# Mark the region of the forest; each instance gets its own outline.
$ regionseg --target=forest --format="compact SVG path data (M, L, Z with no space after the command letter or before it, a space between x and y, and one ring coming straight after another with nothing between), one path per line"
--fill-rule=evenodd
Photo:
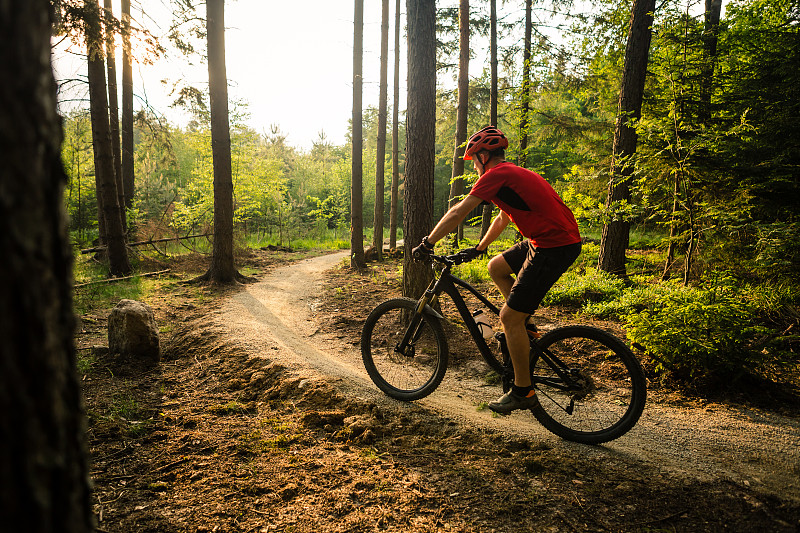
M241 98L229 73L232 5L256 5L230 1L0 0L0 248L8 252L0 267L5 286L0 303L0 530L41 532L374 531L796 531L800 521L797 456L800 328L800 6L793 0L476 1L381 0L379 24L358 0L342 11L352 34L313 36L318 48L346 39L351 100L333 99L334 84L322 74L312 85L326 106L353 109L343 140L327 136L327 123L307 146L292 142L295 124L255 126L250 115L260 102ZM574 213L583 239L583 254L550 291L535 316L549 336L562 323L619 337L612 350L569 351L588 365L568 377L582 386L562 412L583 421L582 401L596 395L588 366L623 383L608 360L624 349L629 369L640 365L637 402L608 401L608 412L646 406L631 433L601 446L562 441L524 411L502 418L486 410L503 377L475 366L475 351L459 322L445 318L436 326L448 375L437 394L414 402L392 401L363 376L365 318L380 302L400 295L416 299L432 276L430 265L412 261L410 252L478 177L463 157L466 136L488 124L498 126L510 140L507 160L543 175ZM156 361L111 350L112 307L125 300L143 301L160 344ZM152 105L132 66L143 72L168 55L175 64L207 66L203 81L182 77L162 85L170 104ZM436 248L446 253L476 245L496 210L479 208ZM268 71L270 54L292 57L298 70L279 73L282 82L324 66L289 48L264 46L254 67ZM483 257L452 270L499 302ZM510 226L488 251L492 257L522 237ZM79 73L59 77L63 57L77 61Z
M388 86L389 2L383 6L381 101L356 106L357 83L346 144L332 144L322 131L309 150L290 146L278 125L260 134L247 124L247 102L235 101L224 108L230 131L231 235L237 247L348 247L363 267L363 245L373 245L382 260L383 243L423 235L478 176L457 155L468 133L492 122L511 140L507 159L544 175L577 216L586 245L582 261L549 295L551 301L574 301L590 316L624 320L631 341L644 348L662 374L729 384L746 374L791 383L797 367L798 271L800 267L798 87L798 10L794 1L747 1L724 2L666 2L645 13L645 41L633 42L636 2L600 2L582 11L580 4L523 2L517 9L497 12L495 2L435 6L435 71L427 72L409 63L408 86L414 76L436 80L435 91L425 102L410 89L404 99ZM154 109L127 110L129 169L118 172L135 177L120 200L125 239L138 242L214 233L215 208L213 131L209 86L179 88L174 100L194 117L186 124L172 124ZM98 213L98 151L90 110L74 106L64 117L63 160L69 179L65 197L73 246L89 249L105 238ZM169 44L212 62L192 15L204 16L193 5L175 6L173 32L159 39L144 27L132 28L156 56ZM62 2L60 36L79 42L89 27L84 4ZM622 97L623 73L636 71L627 51L646 48L638 107ZM433 146L405 146L424 122L416 119L406 132L412 105L432 114ZM486 230L476 212L452 246L472 243ZM406 179L418 172L431 187L422 193L406 187ZM209 237L178 241L185 248L210 252ZM395 38L415 30L394 11ZM113 14L104 24L114 32L125 30ZM434 157L424 169L405 165L426 160L432 147ZM632 149L619 143L621 131L633 139ZM119 112L116 102L110 114L112 127ZM403 44L394 44L395 65ZM113 55L104 63L112 73Z

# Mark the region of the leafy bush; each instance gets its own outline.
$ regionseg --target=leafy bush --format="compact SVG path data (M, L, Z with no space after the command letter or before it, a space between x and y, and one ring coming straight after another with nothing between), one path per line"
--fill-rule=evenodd
M588 302L596 302L614 300L622 296L624 288L624 281L619 278L606 273L597 269L590 269L582 274L578 269L573 269L564 274L546 295L543 301L543 305L560 305L576 307L582 307Z
M713 381L732 383L746 374L773 376L782 369L798 364L791 349L792 338L783 336L777 331L758 322L762 311L750 292L737 287L733 278L723 278L710 288L677 288L652 301L650 306L627 315L626 322L629 340L642 346L655 362L655 371L660 374L670 373L682 379L704 378Z
M679 289L677 282L668 282L654 283L647 278L631 277L632 286L626 287L618 297L611 299L603 299L596 301L587 301L582 308L582 312L592 317L604 319L624 319L628 314L639 312L652 306L654 302L665 299L670 293Z

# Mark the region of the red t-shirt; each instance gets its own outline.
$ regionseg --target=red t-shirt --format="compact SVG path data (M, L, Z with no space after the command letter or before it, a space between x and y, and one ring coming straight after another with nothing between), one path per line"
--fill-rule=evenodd
M581 239L577 223L572 212L545 179L536 173L507 162L503 162L484 173L473 186L469 194L495 204L510 217L522 234L529 239L535 247L548 248L579 243Z

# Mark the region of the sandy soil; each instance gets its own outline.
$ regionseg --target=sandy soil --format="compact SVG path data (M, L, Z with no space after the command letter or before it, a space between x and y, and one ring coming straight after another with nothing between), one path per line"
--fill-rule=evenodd
M506 418L493 416L488 410L477 411L476 406L497 396L499 391L463 377L459 379L451 373L433 395L416 403L415 407L434 412L460 424L488 429L578 451L599 461L614 458L647 464L659 470L704 481L728 480L783 498L800 501L800 420L770 413L716 404L675 406L652 395L641 419L633 430L618 440L599 447L573 444L551 435L527 413L518 413ZM356 339L344 338L339 334L321 332L319 324L328 318L319 312L324 272L339 265L347 254L340 253L320 257L278 268L265 278L231 298L219 316L220 321L242 342L302 375L310 373L334 381L345 395L368 399L394 409L409 410L409 406L386 398L372 384L362 366ZM280 344L280 350L268 350L264 342Z
M256 250L237 260L260 273L258 283L222 288L185 284L206 268L207 258L199 256L172 265L174 271L147 297L162 331L162 363L149 367L108 353L105 342L107 310L96 308L82 317L83 328L75 340L84 359L82 380L88 417L95 510L99 533L292 532L355 532L682 531L791 532L800 529L796 417L724 404L713 404L657 391L652 393L641 422L627 435L605 446L577 446L547 433L526 413L502 419L476 407L500 391L472 377L481 366L468 342L450 335L453 367L438 390L421 402L403 403L388 399L366 378L358 349L360 330L369 311L379 302L398 295L396 263L373 263L365 273L342 268L343 253L302 260L300 254ZM557 309L542 311L544 321L564 322Z

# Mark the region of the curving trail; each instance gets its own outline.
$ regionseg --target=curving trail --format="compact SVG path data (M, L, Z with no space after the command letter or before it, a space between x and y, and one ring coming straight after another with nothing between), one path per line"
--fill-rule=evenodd
M547 442L551 445L570 447L599 460L612 457L647 463L668 472L681 474L702 480L729 479L760 491L800 502L800 420L759 411L715 405L711 407L677 407L649 402L637 426L620 439L602 446L586 446L563 441L546 431L527 413L517 413L505 418L495 417L487 410L477 411L475 405L496 398L498 390L449 371L439 389L426 399L408 405L385 397L372 383L363 368L359 347L318 331L316 324L326 318L316 314L322 273L349 256L346 251L306 260L274 270L263 279L230 298L216 318L237 339L265 356L303 375L314 376L332 381L347 394L412 413L419 409L431 410L462 423Z

